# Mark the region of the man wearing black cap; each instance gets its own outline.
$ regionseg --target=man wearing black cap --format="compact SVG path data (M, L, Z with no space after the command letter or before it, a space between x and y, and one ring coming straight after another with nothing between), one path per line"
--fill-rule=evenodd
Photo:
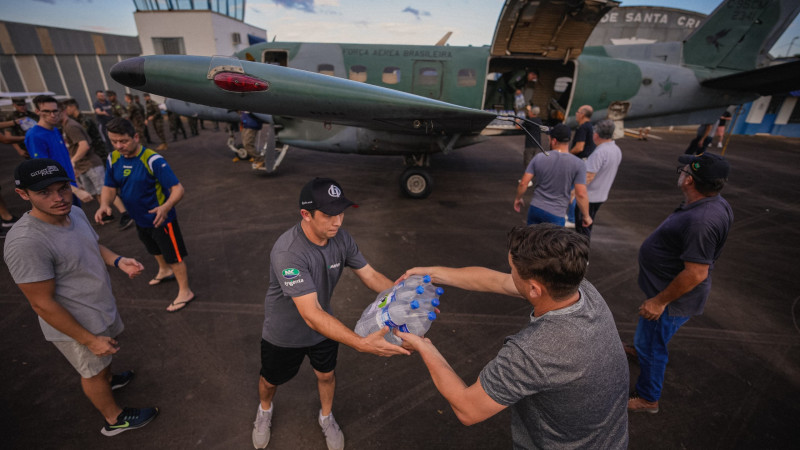
M45 339L52 342L80 374L83 391L106 420L100 433L110 436L146 425L158 414L157 408L119 408L111 391L125 386L133 376L132 370L113 376L110 370L112 355L119 351L119 342L114 338L124 330L112 291L107 266L117 267L132 278L140 274L144 268L137 260L118 255L98 242L98 237L81 208L72 206L71 178L59 163L51 159L41 158L23 162L15 170L16 191L21 198L31 203L31 211L23 215L8 233L4 247L4 259L14 280L37 314Z
M678 167L678 185L684 195L684 201L642 244L639 254L639 272L638 283L647 298L639 307L639 319L634 340L635 347L625 347L627 353L638 358L641 371L627 407L632 412L657 413L668 356L667 345L670 339L692 315L701 315L711 287L711 273L726 240L733 221L733 215L730 205L719 193L726 183L729 172L729 162L722 157L708 153L699 156L685 155L678 159L683 165Z
M568 150L570 131L566 125L558 124L550 130L550 152L537 154L530 162L518 185L514 205L515 211L520 212L524 202L522 198L530 182L536 177L536 185L527 216L527 224L554 223L561 226L565 225L565 214L570 201L570 193L574 189L580 211L583 213L583 226L587 227L591 225L592 219L589 214L588 199L586 184L586 166L582 160L571 155Z
M385 356L410 353L405 349L387 342L383 338L389 327L365 337L359 336L334 317L331 302L332 293L346 266L350 267L365 285L377 293L392 286L393 282L371 267L362 255L352 237L341 227L345 208L358 206L345 197L339 184L329 178L315 178L302 188L299 202L301 221L279 237L270 252L270 282L265 301L265 318L262 330L259 388L260 403L252 434L254 448L265 448L269 442L273 400L277 387L293 378L307 355L316 375L321 404L318 422L322 428L329 449L340 449L344 447L344 437L331 412L335 388L334 372L339 342L360 351Z

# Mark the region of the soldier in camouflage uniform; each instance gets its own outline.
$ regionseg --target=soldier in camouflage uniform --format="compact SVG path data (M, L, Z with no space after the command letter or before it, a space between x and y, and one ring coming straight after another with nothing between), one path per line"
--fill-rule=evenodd
M145 124L151 122L161 142L161 143L156 149L156 151L162 151L167 149L166 140L164 130L164 123L162 115L158 105L151 99L149 94L144 94L146 109L146 115Z
M141 140L145 140L146 129L144 112L139 104L137 104L131 94L126 94L125 98L127 105L127 112L128 118L132 123Z
M2 131L8 136L15 136L24 137L26 130L18 123L16 123L17 120L26 117L31 118L34 122L38 122L39 118L37 115L27 110L26 100L22 98L16 98L12 100L14 110L7 114L3 121L15 121L14 125ZM23 141L16 143L11 143L19 155L27 159L29 155Z
M127 118L127 112L126 108L121 105L117 99L117 95L114 91L106 91L106 96L108 100L111 104L111 109L112 117L118 117Z

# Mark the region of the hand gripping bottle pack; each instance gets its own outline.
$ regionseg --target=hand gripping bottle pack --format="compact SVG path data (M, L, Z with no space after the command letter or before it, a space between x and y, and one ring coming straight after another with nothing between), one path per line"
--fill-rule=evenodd
M379 294L375 301L366 308L355 328L357 334L364 336L382 329L385 325L421 336L430 328L431 323L436 317L435 309L439 304L439 297L443 294L444 290L431 284L429 276L414 275ZM389 342L398 344L402 341L393 335L391 331L384 338Z

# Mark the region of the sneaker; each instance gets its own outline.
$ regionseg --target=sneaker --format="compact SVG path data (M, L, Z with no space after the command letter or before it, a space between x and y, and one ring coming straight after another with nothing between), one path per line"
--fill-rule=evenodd
M271 435L271 423L272 411L262 411L259 406L252 434L252 441L255 448L260 449L266 448L269 442Z
M639 396L639 394L635 391L630 394L627 407L630 412L645 412L653 414L658 413L659 411L658 401L652 402L646 400Z
M167 150L168 147L166 143L161 143L156 149L156 151L162 151Z
M119 227L120 230L124 230L128 228L132 225L133 225L133 221L131 217L128 213L129 212L123 212L120 218Z
M319 418L318 420L326 439L328 450L344 450L344 437L342 432L332 413L326 418Z
M723 146L721 142L720 141L717 145L718 148L722 148Z
M111 391L116 390L126 386L133 379L135 374L131 369L130 371L126 371L119 374L113 374L111 380L110 384L111 386Z
M2 228L8 229L12 227L19 219L18 217L12 215L11 219L7 220L0 218L0 223L2 226Z
M256 162L252 163L252 169L255 170L266 171L265 163L262 161L260 162Z
M124 408L117 418L116 423L110 425L106 422L104 426L101 430L101 433L106 436L113 436L126 431L143 427L153 420L158 414L158 408L153 407L149 408Z
M570 228L574 229L575 227L575 223L568 220L565 221L565 226L566 228Z

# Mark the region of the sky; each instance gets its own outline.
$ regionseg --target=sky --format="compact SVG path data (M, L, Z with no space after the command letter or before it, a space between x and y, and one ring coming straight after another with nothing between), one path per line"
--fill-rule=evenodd
M276 38L280 41L364 43L433 45L448 31L454 32L448 43L452 45L490 45L504 0L246 0L245 23L267 30L268 39ZM133 0L0 0L1 20L132 36L137 35L133 14L135 9ZM665 6L710 14L721 0L622 0L622 6ZM800 53L800 18L796 20L772 49L772 55L783 56L792 48L792 53Z

